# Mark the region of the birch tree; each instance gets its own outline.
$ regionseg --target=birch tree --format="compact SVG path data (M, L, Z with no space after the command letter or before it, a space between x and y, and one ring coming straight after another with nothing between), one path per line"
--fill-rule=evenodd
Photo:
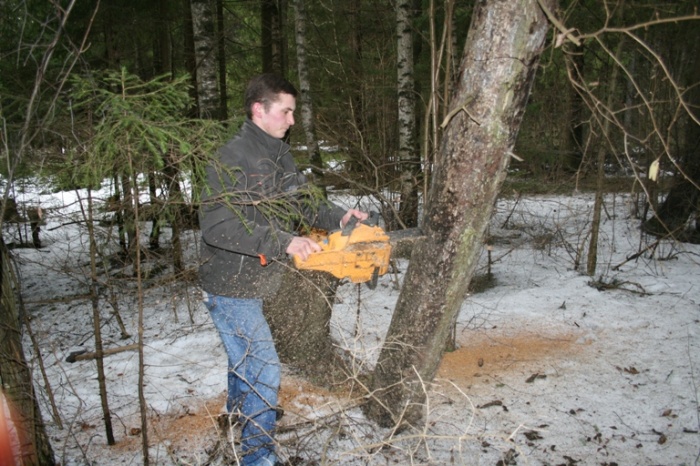
M418 223L418 201L417 190L418 182L417 178L420 170L420 157L416 145L416 125L414 80L413 35L412 19L413 17L412 0L398 0L396 7L398 94L398 155L400 175L400 200L399 217L401 222L407 227L415 227Z
M297 66L298 72L301 110L300 110L302 126L305 134L307 147L307 153L317 179L319 179L322 175L323 164L316 135L314 120L313 104L311 96L311 85L309 75L306 47L306 30L307 16L304 0L294 0L293 5L295 12L295 35L297 58Z
M445 131L435 168L424 223L425 240L415 246L385 342L380 353L370 386L372 397L364 407L368 416L384 426L417 424L422 418L426 384L434 378L454 318L459 311L475 268L495 200L504 179L547 32L549 23L539 4L553 8L554 0L487 0L476 3L460 69L459 83L451 101L450 110L442 125Z
M217 44L215 28L215 11L212 7L211 0L191 0L193 36L194 40L194 49L196 61L196 75L199 116L203 118L220 119L220 98L217 75Z

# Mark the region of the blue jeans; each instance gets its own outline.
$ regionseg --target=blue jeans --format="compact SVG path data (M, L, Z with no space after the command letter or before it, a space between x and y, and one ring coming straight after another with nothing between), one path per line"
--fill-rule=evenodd
M213 322L218 330L228 356L228 395L226 407L229 413L239 413L242 424L241 440L243 455L242 465L273 465L276 460L273 436L276 420L276 411L281 375L280 365L270 330L262 311L262 299L240 299L213 295L209 295L206 303Z

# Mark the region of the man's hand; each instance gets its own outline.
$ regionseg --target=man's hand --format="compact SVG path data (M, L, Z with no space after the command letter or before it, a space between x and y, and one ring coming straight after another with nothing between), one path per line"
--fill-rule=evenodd
M322 251L321 246L314 241L308 238L304 237L297 237L295 236L287 248L286 251L287 254L299 256L302 261L306 261L311 253Z
M349 222L352 217L356 217L360 223L365 220L369 217L368 213L355 209L351 209L341 218L341 230Z

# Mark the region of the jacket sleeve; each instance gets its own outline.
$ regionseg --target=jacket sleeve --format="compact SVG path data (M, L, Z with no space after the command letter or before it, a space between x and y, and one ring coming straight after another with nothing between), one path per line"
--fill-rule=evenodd
M328 201L323 203L319 207L318 212L313 226L329 231L340 229L340 221L347 211L344 209Z
M285 256L287 247L292 240L293 235L276 228L259 214L255 208L253 198L246 192L245 173L239 170L224 172L210 165L207 169L208 188L202 197L203 201L200 217L200 224L203 241L209 246L235 253L250 256L264 256L278 259Z

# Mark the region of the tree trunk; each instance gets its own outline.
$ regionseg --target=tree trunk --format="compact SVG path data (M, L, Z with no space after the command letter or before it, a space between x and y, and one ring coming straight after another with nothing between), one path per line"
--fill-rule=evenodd
M476 3L462 62L459 83L445 123L446 130L434 174L424 224L425 240L416 244L386 339L378 360L370 387L371 398L365 408L367 416L385 426L415 424L422 418L425 384L434 378L453 320L459 311L477 262L494 203L504 178L548 28L547 20L536 0L487 0ZM553 6L553 0L545 0L545 4Z
M170 24L170 9L168 0L158 0L158 8L153 10L158 12L158 17L154 19L154 24L157 25L156 42L157 46L154 52L154 68L157 74L169 73L173 74L173 68L171 56L172 50Z
M564 146L566 153L563 165L569 170L575 171L579 169L584 155L583 151L584 147L584 130L585 126L584 115L585 103L577 86L570 86L568 108L568 130L565 135ZM584 45L566 44L571 49L569 53L571 59L566 61L567 69L570 79L579 82L584 82Z
M171 227L171 241L173 266L175 274L179 274L184 271L183 262L183 253L181 241L181 235L183 224L183 213L187 208L179 181L180 177L180 168L175 155L170 151L165 158L165 165L162 170L167 183L168 209L169 213L168 217Z
M133 255L135 251L136 237L135 227L134 204L139 199L134 199L132 195L132 190L131 181L128 175L122 173L121 180L123 200L120 206L121 216L123 222L123 226L126 236L126 247L124 260L130 262L133 260Z
M161 230L160 226L162 222L160 220L161 216L157 191L156 179L157 175L154 171L149 170L148 177L148 182L150 205L150 213L152 227L149 236L149 249L156 252L160 246L160 242L159 244Z
M190 111L190 116L195 117L200 114L198 107L197 69L194 35L193 24L191 0L183 0L184 16L183 26L184 32L183 36L184 60L185 68L189 75L191 80L190 95L194 104Z
M323 186L319 181L323 176L323 164L316 135L314 121L313 102L311 96L311 86L306 51L306 24L307 18L304 0L294 0L293 4L295 11L295 34L297 57L297 63L299 79L301 114L301 119L306 138L307 150L316 184Z
M338 282L333 276L324 272L304 271L289 269L284 276L280 290L274 298L265 302L264 311L272 332L276 348L281 361L288 364L301 371L304 376L316 384L327 386L338 383L346 378L346 373L341 359L336 352L330 336L330 321L333 303Z
M288 66L286 39L286 24L287 0L263 0L261 6L261 15L262 35L261 39L262 45L262 64L263 72L268 72L275 73L281 76L286 77Z
M228 119L228 103L227 84L226 49L225 42L226 35L224 17L224 13L223 0L216 0L217 32L217 42L219 87L219 117L222 122Z
M418 192L420 165L420 155L416 145L416 113L414 80L413 39L413 0L400 0L396 5L397 33L398 42L397 49L398 95L398 154L400 177L400 196L399 219L404 227L416 227L418 223Z
M21 324L17 307L16 292L17 286L9 255L4 243L0 237L0 383L0 410L4 410L3 397L7 400L10 411L12 424L16 432L20 445L19 457L10 462L1 464L15 464L19 466L41 466L54 464L53 453L44 425L36 398L30 369L27 365L21 342ZM6 452L1 452L0 459L5 459Z
M596 159L597 168L596 181L596 188L591 225L589 245L586 271L589 276L593 277L596 271L597 263L598 244L606 184L605 181L605 169L606 155L608 147L607 140L609 139L611 130L611 119L602 114L598 121L601 136L598 142L598 151ZM619 66L613 66L609 79L607 95L607 103L606 108L611 109L615 100L619 70ZM617 63L621 57L625 41L623 36L618 44L614 62Z
M90 264L90 298L93 314L93 329L95 345L97 376L99 392L105 427L105 432L108 445L115 445L115 440L113 430L108 398L103 356L103 342L101 334L101 328L102 324L100 315L99 294L99 283L97 271L98 251L94 228L92 190L88 188L87 199L87 209L82 211L85 219L88 230L89 240Z
M217 71L217 56L215 20L215 14L210 0L191 0L194 47L196 62L196 74L199 114L200 118L215 119L220 119L220 98Z

